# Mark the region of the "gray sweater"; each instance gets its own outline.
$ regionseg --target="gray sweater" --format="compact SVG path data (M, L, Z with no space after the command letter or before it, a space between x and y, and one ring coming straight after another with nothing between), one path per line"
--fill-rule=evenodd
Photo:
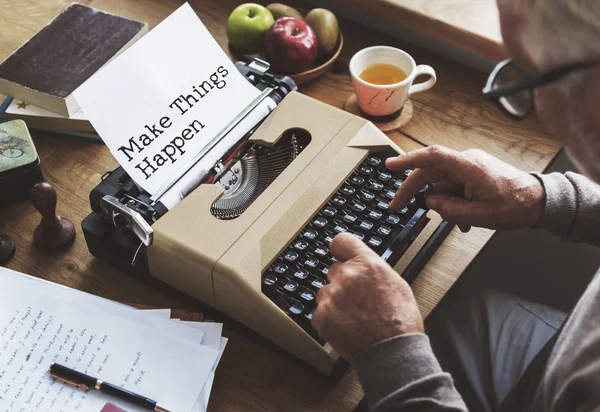
M467 411L466 406L454 386L450 375L442 371L433 353L427 336L423 334L412 334L391 338L363 350L354 357L353 362L372 412L429 411ZM600 276L595 276L565 324L547 360L534 394L526 410L537 411L590 411L600 409ZM549 175L536 175L544 184L546 196L543 215L538 226L570 241L588 243L600 246L600 187L583 176L571 173L563 174L554 173Z

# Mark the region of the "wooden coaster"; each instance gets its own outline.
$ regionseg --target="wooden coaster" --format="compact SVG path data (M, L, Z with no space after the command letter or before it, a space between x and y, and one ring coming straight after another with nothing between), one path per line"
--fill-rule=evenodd
M392 132L400 129L412 119L413 113L413 105L410 99L408 99L401 111L399 116L392 120L387 122L380 122L372 121L374 125L384 132ZM360 109L357 100L356 94L352 94L345 103L345 110L353 114L370 120Z

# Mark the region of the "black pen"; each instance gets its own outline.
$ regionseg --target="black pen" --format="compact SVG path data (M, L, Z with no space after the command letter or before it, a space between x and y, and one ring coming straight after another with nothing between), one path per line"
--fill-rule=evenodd
M54 363L50 367L49 372L52 377L67 384L75 386L82 389L88 390L92 388L116 397L146 409L161 412L170 412L168 409L160 405L155 401L145 397L123 389L98 379L58 364Z

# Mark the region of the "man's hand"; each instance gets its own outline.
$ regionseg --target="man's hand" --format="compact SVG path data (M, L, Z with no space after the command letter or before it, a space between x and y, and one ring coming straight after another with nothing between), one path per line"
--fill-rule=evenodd
M423 332L423 321L410 287L392 268L355 236L347 233L343 233L336 236L330 244L330 251L338 261L329 267L328 278L330 283L322 288L317 295L317 308L313 315L312 326L342 357L349 359L360 350L385 339L403 334Z
M473 226L507 230L534 226L539 221L543 208L544 188L537 178L510 165L480 150L471 150L459 152L439 146L433 146L393 158L387 159L386 164L389 169L399 171L411 168L415 169L401 185L389 207L396 210L403 208L415 194L426 185L430 186L425 200L428 207L438 212L444 219L457 224L463 231L467 231Z

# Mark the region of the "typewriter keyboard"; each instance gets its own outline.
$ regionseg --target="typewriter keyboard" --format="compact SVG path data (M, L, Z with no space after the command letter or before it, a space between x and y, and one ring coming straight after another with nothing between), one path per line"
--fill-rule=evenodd
M363 241L392 265L396 264L400 257L416 236L425 222L427 209L424 202L424 189L401 211L390 211L389 204L397 190L411 171L393 172L385 167L384 158L371 154L354 172L334 194L311 221L262 275L262 291L279 307L320 343L324 343L312 328L311 323L312 315L316 306L316 296L319 289L326 285L329 266L337 260L329 253L329 244L337 233L350 232Z

